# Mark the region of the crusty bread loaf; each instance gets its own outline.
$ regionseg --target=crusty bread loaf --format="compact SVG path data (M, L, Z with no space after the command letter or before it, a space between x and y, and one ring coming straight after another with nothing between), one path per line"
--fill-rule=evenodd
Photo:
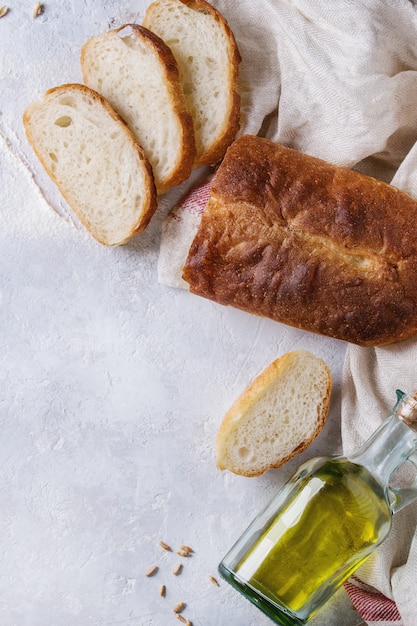
M152 173L148 161L127 127L104 98L84 85L66 84L48 90L40 101L30 104L25 111L23 120L28 140L48 173L81 221L95 239L103 244L114 246L124 243L146 227L157 206L155 188Z
M197 148L197 156L195 166L210 165L221 159L239 129L240 119L240 99L237 85L239 64L241 59L236 42L231 30L223 16L208 3L203 0L156 0L147 9L143 25L161 37L172 50L177 61L187 105L193 116Z
M210 198L190 250L182 275L195 294L306 330L365 346L389 344L414 335L417 331L417 201L391 186L346 168L338 167L259 137L245 135L237 139L229 149L212 182Z
M179 79L178 67L171 51L160 38L145 28L131 24L92 38L82 47L81 62L84 82L105 97L125 121L144 151L152 167L158 194L163 192L187 179L191 172L195 158L196 150L192 116L187 108Z
M329 411L332 380L330 370L323 360L304 350L297 350L286 354L271 363L236 400L223 419L216 437L216 459L219 469L227 469L234 473L246 476L258 476L271 468L277 468L302 451L314 440L323 428Z

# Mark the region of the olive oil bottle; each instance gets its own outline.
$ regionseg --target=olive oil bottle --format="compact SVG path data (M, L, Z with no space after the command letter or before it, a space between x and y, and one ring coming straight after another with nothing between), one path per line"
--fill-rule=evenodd
M417 399L397 390L397 402L391 414L357 453L349 457L318 457L304 463L252 523L219 565L220 574L275 622L283 626L304 625L389 534L393 514L417 498L417 480L407 489L396 489L388 485L393 471L409 458L417 467Z

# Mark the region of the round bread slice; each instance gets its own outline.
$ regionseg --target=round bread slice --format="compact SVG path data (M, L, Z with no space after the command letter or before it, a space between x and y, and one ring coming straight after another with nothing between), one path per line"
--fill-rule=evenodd
M133 24L128 24L95 37L84 44L81 51L81 63L84 82L105 97L125 121L138 142L142 147L152 167L158 193L162 193L186 180L192 171L196 151L193 121L186 104L175 59L169 47L156 35L144 27Z
M213 6L204 0L155 0L148 8L143 22L144 26L158 35L171 49L178 64L181 81L187 105L193 117L197 151L195 166L212 165L222 158L235 137L240 125L240 96L238 90L238 71L241 58L235 38L226 20Z
M249 386L237 399L226 414L219 428L216 439L216 460L218 468L222 470L227 469L236 474L247 476L259 476L269 469L279 467L297 454L303 451L315 439L322 429L329 411L332 379L328 366L323 360L304 350L298 350L287 353L270 364Z
M136 142L126 125L102 96L85 86L78 84L66 84L48 90L40 101L30 104L24 112L23 121L28 140L44 167L82 223L98 242L111 246L123 244L146 227L157 207L156 192L151 168L141 148Z

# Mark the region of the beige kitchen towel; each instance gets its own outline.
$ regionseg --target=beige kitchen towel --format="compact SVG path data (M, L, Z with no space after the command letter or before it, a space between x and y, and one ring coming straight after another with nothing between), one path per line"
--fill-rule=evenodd
M242 132L258 134L337 164L348 166L396 185L417 198L417 29L417 3L408 0L222 0L212 0L213 4L225 15L236 36L241 53ZM349 453L363 442L388 413L394 404L396 387L412 392L416 387L417 342L412 340L386 348L371 349L348 346L342 392L342 425L344 450ZM395 615L387 615L386 611L362 613L370 624L417 626L417 541L416 530L417 508L413 505L395 515L392 536L357 574L362 581L396 603L398 610ZM195 198L196 206L183 221L179 212L165 221L158 272L160 282L181 287L181 262L198 223L201 198ZM401 480L409 480L409 470L403 470Z
M261 133L274 140L338 164L356 166L389 181L398 167L417 139L416 77L417 61L417 6L409 0L292 0L213 0L213 4L223 12L233 28L242 54L241 76L243 119L242 132Z
M342 391L342 437L344 453L349 454L361 445L390 413L396 400L395 391L399 389L411 394L417 391L417 339L413 338L390 346L375 348L362 348L350 345L347 349L344 367ZM371 558L358 570L357 575L360 580L367 583L395 602L402 624L409 626L417 625L417 502L394 515L392 529L388 538ZM394 175L391 183L417 198L417 143L409 152ZM396 475L396 484L405 487L411 483L415 475L415 467L403 466Z
M371 434L390 413L396 401L396 388L409 393L417 391L417 343L414 338L391 346L376 348L362 348L349 345L346 355L342 393L342 434L344 451L347 455L357 449ZM417 503L413 503L393 516L391 533L370 559L356 572L357 577L395 601L399 613L405 626L414 626L417 622ZM405 463L395 476L395 485L405 487L413 481L415 474L415 468Z

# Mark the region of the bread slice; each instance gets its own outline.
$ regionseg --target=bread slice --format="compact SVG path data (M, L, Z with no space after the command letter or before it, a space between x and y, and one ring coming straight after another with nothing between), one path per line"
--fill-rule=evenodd
M30 104L24 112L23 121L28 140L44 167L82 223L96 240L103 244L111 246L123 244L146 227L157 206L155 188L151 169L143 152L124 123L102 96L85 86L78 84L65 84L48 90L40 101Z
M223 419L216 437L216 457L218 469L227 469L236 474L247 476L259 476L269 469L278 467L305 449L317 436L324 426L329 409L332 380L329 368L323 360L304 350L297 350L286 354L271 363L236 400Z
M178 67L171 51L160 38L143 27L132 24L105 33L91 39L84 44L81 51L81 63L84 83L103 95L126 122L138 142L143 148L152 167L158 193L162 193L172 187L179 184L189 177L194 163L196 151L192 116L187 108L179 79Z
M197 156L195 166L210 165L221 159L237 133L240 122L240 97L238 91L238 70L241 59L235 39L231 30L223 16L207 2L203 0L157 0L148 7L144 20L143 25L161 37L172 50L179 66L181 80L187 104L193 116L197 148Z

